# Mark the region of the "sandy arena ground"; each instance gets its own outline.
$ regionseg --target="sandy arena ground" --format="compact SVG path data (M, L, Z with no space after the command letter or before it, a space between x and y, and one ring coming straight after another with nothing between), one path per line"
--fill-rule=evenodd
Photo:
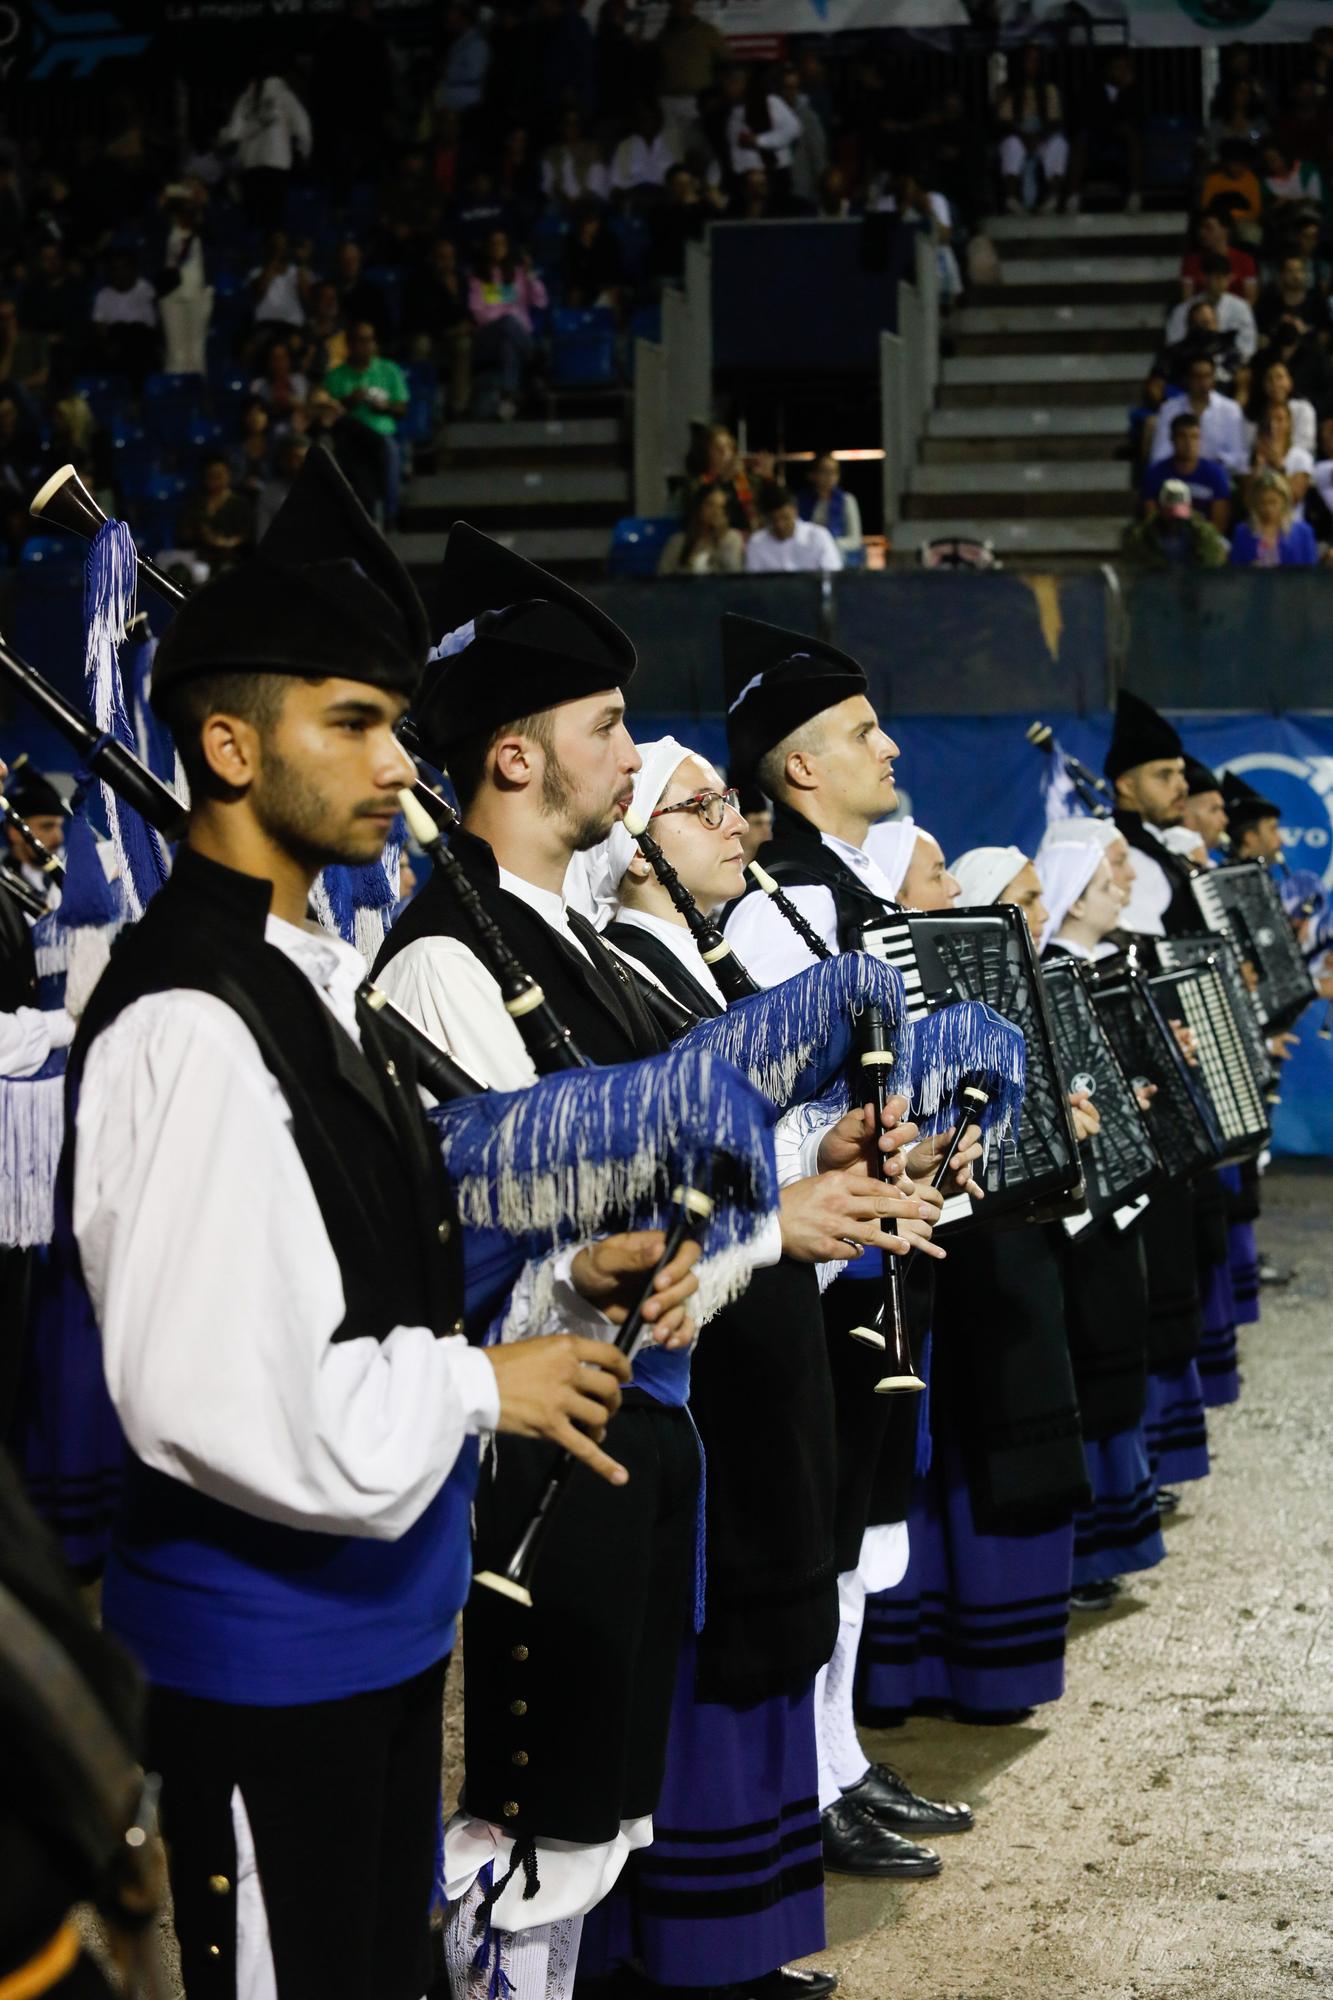
M1210 1414L1213 1476L1183 1490L1185 1504L1167 1528L1168 1562L1135 1583L1111 1613L1074 1618L1065 1697L1021 1726L980 1730L924 1720L865 1738L868 1754L896 1765L923 1792L968 1799L979 1811L976 1832L940 1843L944 1874L916 1887L830 1881L827 1965L840 1971L842 2000L1243 2000L1301 1993L1333 1995L1333 1324L1329 1174L1284 1170L1266 1177L1260 1241L1273 1259L1299 1272L1286 1290L1264 1289L1261 1324L1242 1330L1243 1393L1238 1405Z

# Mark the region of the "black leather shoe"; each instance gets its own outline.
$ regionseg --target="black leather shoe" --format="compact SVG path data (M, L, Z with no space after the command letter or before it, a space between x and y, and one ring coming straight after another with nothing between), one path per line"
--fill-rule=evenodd
M869 1809L845 1796L821 1813L824 1864L828 1871L855 1876L889 1879L923 1879L938 1874L943 1863L933 1849L913 1843L883 1826Z
M1181 1506L1181 1497L1179 1493L1171 1489L1163 1489L1159 1488L1156 1494L1155 1501L1157 1511L1160 1516L1168 1516L1174 1514Z
M781 1967L762 1978L742 1985L735 1990L747 2000L823 2000L838 1989L838 1975L817 1970L798 1967Z
M1089 1613L1102 1612L1112 1607L1119 1589L1108 1582L1073 1588L1070 1594L1071 1610Z
M1278 1267L1266 1256L1261 1256L1258 1263L1258 1278L1261 1285L1280 1287L1289 1284L1296 1274L1293 1269Z
M912 1837L962 1833L973 1829L974 1820L971 1808L966 1803L932 1801L914 1793L902 1778L882 1764L871 1764L866 1776L855 1786L844 1791L844 1796L870 1811L879 1825Z

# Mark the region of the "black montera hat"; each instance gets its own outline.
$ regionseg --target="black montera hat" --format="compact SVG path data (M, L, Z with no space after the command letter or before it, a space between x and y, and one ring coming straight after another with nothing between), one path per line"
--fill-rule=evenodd
M821 640L734 613L724 613L721 622L730 774L734 783L751 778L764 755L812 718L847 699L867 692L867 676L854 658Z
M445 765L451 746L526 716L614 688L626 689L638 664L634 644L614 620L578 591L464 522L450 529L436 595L437 645L424 671L414 705L414 718L427 754Z
M180 682L206 674L229 672L349 679L410 697L429 648L429 631L422 602L408 574L327 452L310 451L254 557L206 585L183 605L160 644L152 668L152 701L156 708Z
M0 791L17 814L28 821L37 816L69 815L70 808L53 783L41 772L26 766L6 780L0 780Z
M1280 817L1280 809L1278 805L1261 794L1237 773L1228 770L1222 773L1220 787L1227 810L1229 832L1234 836L1244 827L1268 817Z
M1113 735L1104 764L1104 775L1111 780L1136 767L1157 760L1184 757L1183 743L1172 725L1149 704L1128 691L1122 690L1118 697Z
M1188 787L1188 796L1195 797L1211 792L1220 792L1221 786L1219 778L1210 768L1186 752L1185 765L1185 774Z

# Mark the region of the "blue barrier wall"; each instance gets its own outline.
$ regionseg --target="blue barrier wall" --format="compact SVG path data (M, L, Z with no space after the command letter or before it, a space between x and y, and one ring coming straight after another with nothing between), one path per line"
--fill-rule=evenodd
M693 579L595 584L589 591L635 638L642 664L631 691L631 724L644 741L670 730L720 762L725 754L718 618L725 608L840 641L867 664L874 699L901 747L900 776L907 807L938 836L950 859L968 845L1013 842L1029 850L1041 836L1041 758L1024 741L1023 726L1037 714L1054 724L1066 748L1099 769L1109 733L1108 690L1118 665L1125 682L1175 715L1191 750L1213 765L1235 763L1281 805L1289 862L1315 871L1333 890L1333 580L1317 574L1133 578L1121 594L1100 571L1054 576L1005 572L998 575L912 573L841 577L828 584L810 577ZM1301 1027L1301 1048L1288 1070L1276 1136L1284 1151L1333 1154L1333 1045L1317 1039L1314 1009ZM7 629L36 665L77 699L82 651L77 584L26 594ZM65 744L11 703L9 722L0 727L0 758L26 749L40 768L68 771Z

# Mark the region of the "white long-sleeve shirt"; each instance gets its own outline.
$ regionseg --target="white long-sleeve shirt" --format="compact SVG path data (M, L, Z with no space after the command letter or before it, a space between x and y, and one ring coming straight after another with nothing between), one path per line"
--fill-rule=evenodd
M1245 421L1238 402L1213 390L1201 418L1201 456L1219 462L1232 472L1245 472L1249 465L1249 449L1245 434ZM1174 448L1171 435L1171 425L1177 415L1194 412L1188 397L1182 394L1165 402L1157 415L1150 463L1155 463L1171 455Z
M312 145L311 123L303 104L281 77L271 75L264 79L257 93L249 85L241 94L219 136L223 144L236 144L238 164L242 170L267 168L290 170L296 160L309 158Z
M779 97L771 94L767 97L768 130L752 134L753 144L743 143L741 135L751 129L745 104L737 104L728 117L727 136L733 172L739 174L771 164L780 169L789 167L792 159L792 149L803 133L801 118Z
M750 572L836 571L844 567L842 554L837 543L825 527L798 518L791 536L779 537L766 528L752 534L746 549L746 569Z
M0 1077L19 1078L30 1076L42 1067L52 1050L67 1047L74 1037L75 1023L63 1009L48 1010L20 1007L12 1011L0 1014Z
M724 931L741 961L761 985L771 987L818 961L768 897L752 892L734 906ZM833 953L839 950L837 908L832 892L822 884L784 886L786 894ZM828 833L822 833L821 842L851 869L870 891L890 905L896 901L890 883L867 851Z
M1257 350L1258 334L1252 309L1247 301L1236 294L1227 292L1214 304L1218 332L1235 334L1235 352L1240 360L1249 361ZM1189 333L1188 314L1199 299L1198 295L1177 304L1168 316L1165 329L1165 337L1168 344L1173 345L1184 340Z
M299 1528L393 1540L410 1528L443 1485L467 1436L494 1430L500 1413L497 1380L485 1352L421 1326L397 1326L386 1339L332 1340L346 1313L338 1262L295 1143L287 1103L240 1016L211 995L176 988L135 1000L98 1036L89 1053L79 1099L73 1218L83 1268L100 1328L108 1389L131 1447L146 1464L247 1513ZM359 1041L353 999L365 966L353 947L269 916L265 936L308 976L341 1028Z

